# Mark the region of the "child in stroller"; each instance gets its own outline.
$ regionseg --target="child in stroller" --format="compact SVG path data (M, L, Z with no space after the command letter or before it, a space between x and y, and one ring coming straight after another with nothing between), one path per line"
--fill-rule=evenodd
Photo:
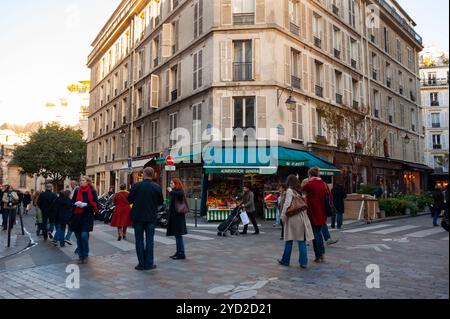
M228 217L227 219L218 226L218 231L217 235L219 236L226 237L228 231L229 231L231 235L239 235L238 226L239 228L239 223L241 222L240 215L243 209L239 206L237 206Z

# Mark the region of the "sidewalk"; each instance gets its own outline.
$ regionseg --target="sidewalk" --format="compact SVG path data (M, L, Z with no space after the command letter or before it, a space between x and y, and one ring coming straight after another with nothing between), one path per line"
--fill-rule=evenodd
M25 231L25 235L22 235L20 221L17 215L17 223L11 231L11 244L9 248L7 247L8 239L8 231L4 231L0 227L0 259L16 254L25 249L30 245L31 241L30 237L29 237ZM27 227L24 225L25 229Z

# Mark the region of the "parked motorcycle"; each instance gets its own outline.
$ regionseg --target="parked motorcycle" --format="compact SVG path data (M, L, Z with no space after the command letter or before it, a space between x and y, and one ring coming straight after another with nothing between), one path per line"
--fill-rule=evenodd
M158 207L157 220L157 225L158 227L167 228L168 224L168 207L164 206L166 205L162 205Z

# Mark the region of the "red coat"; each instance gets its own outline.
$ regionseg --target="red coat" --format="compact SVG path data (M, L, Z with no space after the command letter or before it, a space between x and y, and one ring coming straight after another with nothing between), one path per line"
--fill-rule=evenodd
M312 225L319 226L325 225L327 219L326 215L325 200L325 196L328 190L328 186L320 179L313 179L303 186L302 191L307 194L306 200L308 208L307 213Z
M112 227L127 227L131 226L131 212L130 205L128 201L128 197L129 193L127 192L119 192L114 195L114 200L115 208L111 224Z

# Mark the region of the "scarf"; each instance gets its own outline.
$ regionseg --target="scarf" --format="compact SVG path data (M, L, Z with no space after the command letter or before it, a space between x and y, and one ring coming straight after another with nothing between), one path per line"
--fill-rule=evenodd
M87 185L88 186L81 186L78 188L76 201L82 202L84 201L83 197L83 193L87 193L88 197L89 204L92 208L93 206L93 211L96 212L98 211L97 205L94 201L91 187ZM84 208L82 208L76 207L75 212L73 212L77 215L83 214L84 212Z

